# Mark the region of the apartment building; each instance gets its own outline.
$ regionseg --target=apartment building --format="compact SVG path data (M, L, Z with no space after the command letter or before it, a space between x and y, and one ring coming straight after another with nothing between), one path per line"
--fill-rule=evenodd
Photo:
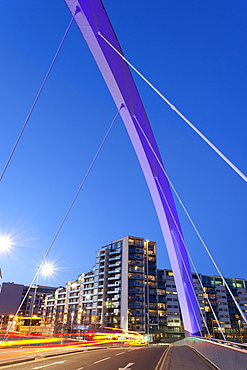
M168 269L157 269L156 252L156 243L142 238L127 236L110 243L96 252L95 264L91 271L82 274L74 281L68 282L65 288L58 288L55 293L46 297L43 313L43 324L52 326L55 331L81 331L97 329L105 327L113 327L136 331L152 336L157 335L161 338L174 337L183 337L183 325L180 307L173 272ZM243 339L247 334L247 326L237 308L233 296L237 301L246 316L247 309L247 282L242 279L226 279L231 291L231 295L221 278L217 276L209 276L193 273L192 277L200 311L203 330L203 334L221 337L221 330L229 339L242 335Z
M80 275L76 281L68 282L65 288L58 288L55 294L46 297L43 312L43 323L54 326L54 330L75 330L79 328L83 331L87 325L95 329L109 326L145 333L158 332L158 306L156 252L156 243L142 238L125 236L126 237L113 241L96 252L96 260L92 271Z
M247 315L247 281L243 279L232 279L226 278L225 280L230 290L228 290L221 277L217 276L210 276L192 273L192 275L195 292L201 314L202 334L222 339L222 333L230 340L239 339L247 341L247 325L240 313L234 300L235 299L246 317ZM183 323L172 270L157 270L158 276L159 324L159 331L163 337L180 337L183 332Z
M92 308L94 285L94 274L92 271L80 274L76 280L68 282L65 287L59 287L54 294L47 295L44 301L42 319L44 325L51 326L55 332L82 330L88 330L92 320Z
M3 316L15 315L19 308L18 315L21 316L30 316L31 314L39 316L41 315L41 308L46 295L56 292L57 287L44 286L40 285L34 286L29 287L21 284L16 284L12 282L5 282L1 284L0 299L0 315Z

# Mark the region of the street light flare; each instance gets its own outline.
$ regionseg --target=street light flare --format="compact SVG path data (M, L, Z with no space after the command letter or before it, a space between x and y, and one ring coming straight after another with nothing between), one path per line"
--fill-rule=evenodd
M11 237L10 237L7 235L0 235L0 252L6 252L10 250L12 246L12 241Z
M53 274L55 270L55 268L53 264L51 263L46 262L46 263L43 264L41 268L41 274L44 276L49 276L53 275Z

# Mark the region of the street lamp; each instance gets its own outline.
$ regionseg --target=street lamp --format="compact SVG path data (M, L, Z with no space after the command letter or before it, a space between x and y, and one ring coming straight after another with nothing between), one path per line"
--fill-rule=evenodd
M239 330L240 342L242 342L241 329L241 321L239 318L238 322Z
M1 254L6 253L11 250L12 244L12 240L10 236L8 235L0 235L0 252ZM2 271L0 267L0 279L2 279Z
M34 293L32 306L31 309L30 320L28 334L30 334L32 322L33 315L35 306L35 302L38 285L38 281L39 275L46 276L52 276L54 272L55 268L53 264L48 262L42 262L41 265L38 270L36 278L35 287Z
M213 338L215 338L214 325L214 319L211 319L212 325L212 330Z
M0 235L0 252L3 253L7 252L11 249L12 245L12 240L10 236L8 235Z
M71 334L73 330L73 324L75 312L71 312Z
M43 263L40 269L40 274L43 276L48 277L53 275L55 270L55 268L53 264L48 262Z

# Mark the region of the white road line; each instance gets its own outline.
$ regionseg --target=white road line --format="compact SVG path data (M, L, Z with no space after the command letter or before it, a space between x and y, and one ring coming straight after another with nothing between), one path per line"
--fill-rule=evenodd
M83 367L81 367L75 370L81 370L85 368Z
M136 348L128 350L128 352L129 352L142 349L142 347L138 347L140 348Z
M131 363L127 364L124 368L120 368L117 370L131 370L130 367L130 366L134 365L134 363Z
M126 352L122 352L117 354L115 355L118 356L124 354Z
M39 369L54 365L59 364L61 364L65 362L65 360L63 361L57 362L45 365L37 367L32 368L34 369Z
M96 364L102 362L111 358L112 357L109 357L105 358L95 362L93 363Z

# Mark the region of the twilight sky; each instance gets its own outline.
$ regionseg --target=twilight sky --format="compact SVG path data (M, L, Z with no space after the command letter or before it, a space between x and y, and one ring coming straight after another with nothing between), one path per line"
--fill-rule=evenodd
M0 185L0 235L11 235L13 244L10 253L0 253L0 266L3 272L3 280L26 284L30 283L64 216L116 112L116 107L82 36L74 22L12 160ZM126 57L138 69L236 165L247 175L247 127L246 123L247 109L247 47L247 6L245 0L192 0L158 1L154 2L134 0L130 2L105 0L104 5ZM40 278L40 283L51 285L62 285L93 267L96 250L116 239L128 235L143 237L157 242L159 268L170 268L162 234L146 183L122 121L118 118L64 226L51 251L48 260L56 265L57 270L52 278ZM247 184L229 167L133 72L134 77L155 135L167 172L224 276L247 279L246 256L246 234ZM72 16L63 0L10 0L2 0L0 6L0 63L0 173L3 168L70 20ZM177 208L188 248L198 271L204 274L217 274L179 204Z

